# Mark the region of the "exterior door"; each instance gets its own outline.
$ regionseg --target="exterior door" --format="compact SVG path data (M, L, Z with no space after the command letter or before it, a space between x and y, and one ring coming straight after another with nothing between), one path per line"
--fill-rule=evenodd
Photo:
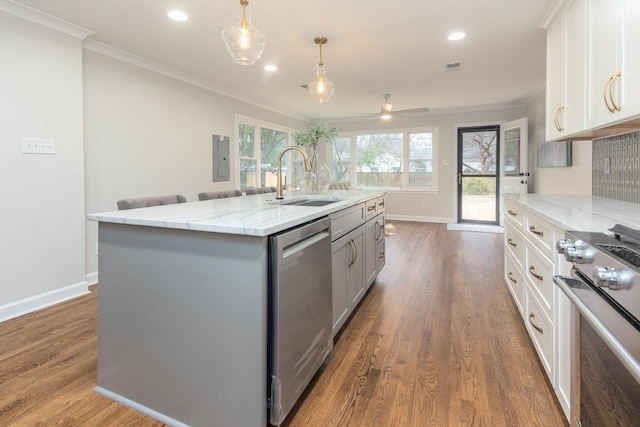
M499 175L497 169L499 163L500 125L458 128L458 223L488 224L495 225L499 224Z
M524 194L528 192L528 181L530 177L528 170L528 118L522 118L501 125L500 164L500 184L501 182L500 213L504 211L502 194L509 193L517 193ZM500 220L500 224L503 224L503 217L501 213Z

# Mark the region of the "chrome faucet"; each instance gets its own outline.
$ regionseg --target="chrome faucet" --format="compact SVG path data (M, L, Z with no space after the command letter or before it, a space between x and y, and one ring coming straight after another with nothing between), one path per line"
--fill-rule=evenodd
M311 164L307 154L300 146L286 146L280 153L278 158L277 167L277 180L276 199L283 199L282 178L282 158L285 153L290 150L294 150L298 151L302 154L304 159L305 168L306 172L311 170Z

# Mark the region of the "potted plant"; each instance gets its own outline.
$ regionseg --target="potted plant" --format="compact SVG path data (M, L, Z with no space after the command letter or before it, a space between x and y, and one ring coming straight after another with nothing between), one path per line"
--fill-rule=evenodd
M317 193L328 188L331 179L329 169L318 157L317 145L322 138L330 144L338 135L338 131L335 127L331 127L326 123L319 123L311 126L308 130L295 132L292 136L295 143L300 146L308 147L311 164L311 171L308 172L306 178L306 191L312 193Z

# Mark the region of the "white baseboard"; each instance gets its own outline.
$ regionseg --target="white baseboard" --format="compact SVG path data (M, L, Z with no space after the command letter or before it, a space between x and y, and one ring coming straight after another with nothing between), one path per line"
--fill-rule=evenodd
M82 282L36 295L7 304L0 307L0 322L1 322L59 303L88 293L88 283L84 281Z
M91 273L85 275L85 279L89 286L94 285L98 283L98 271Z
M455 224L448 224L447 227L448 230L459 231L465 231L484 232L502 234L504 233L504 228L500 226L493 225L473 224L462 224L459 223Z
M392 220L414 222L418 222L441 223L449 223L453 222L453 218L439 217L427 217L419 216L397 215L393 215L385 214L385 220Z

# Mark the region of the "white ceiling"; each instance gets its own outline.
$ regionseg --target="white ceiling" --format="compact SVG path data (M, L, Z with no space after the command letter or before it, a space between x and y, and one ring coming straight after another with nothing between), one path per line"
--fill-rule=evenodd
M428 107L434 112L524 105L545 83L545 32L537 26L554 0L326 0L322 1L250 0L248 8L252 16L252 23L267 36L267 44L261 59L252 66L236 65L227 54L220 35L221 31L235 23L241 14L238 0L17 0L22 4L95 32L87 38L144 58L203 80L219 92L308 121L334 120L360 118L347 112L377 112L383 101L381 93L392 93L390 101L395 110ZM333 97L327 104L316 104L300 86L314 80L319 51L312 39L320 34L330 39L323 52L327 78L337 86ZM180 9L190 15L187 22L175 22L166 17L167 10ZM453 31L465 31L468 37L458 42L447 41L447 35ZM462 61L462 70L445 72L445 63ZM268 62L278 66L278 72L268 73L262 69Z

